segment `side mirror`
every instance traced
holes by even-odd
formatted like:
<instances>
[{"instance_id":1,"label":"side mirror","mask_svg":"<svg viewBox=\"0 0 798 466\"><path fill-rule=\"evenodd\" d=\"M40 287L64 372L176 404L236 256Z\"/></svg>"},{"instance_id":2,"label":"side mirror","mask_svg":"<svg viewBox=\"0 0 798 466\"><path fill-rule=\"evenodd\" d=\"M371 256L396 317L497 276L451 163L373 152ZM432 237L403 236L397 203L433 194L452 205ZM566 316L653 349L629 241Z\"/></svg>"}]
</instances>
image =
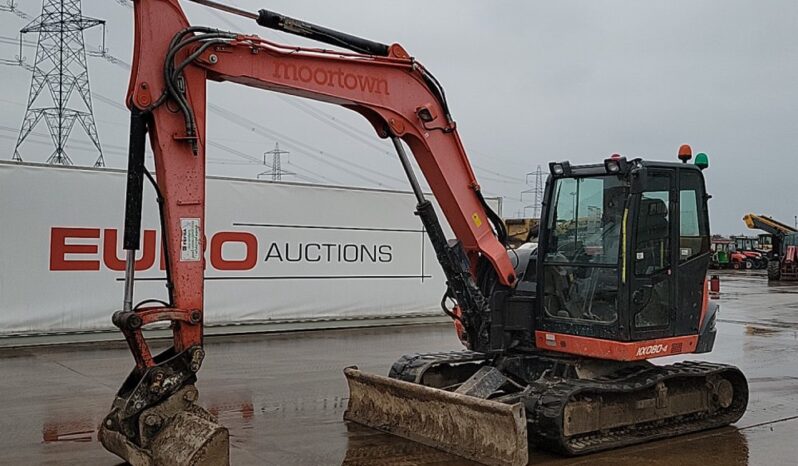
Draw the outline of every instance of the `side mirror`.
<instances>
[{"instance_id":1,"label":"side mirror","mask_svg":"<svg viewBox=\"0 0 798 466\"><path fill-rule=\"evenodd\" d=\"M639 194L645 191L645 184L644 182L646 170L645 168L640 168L636 169L632 169L631 173L630 182L630 194Z\"/></svg>"}]
</instances>

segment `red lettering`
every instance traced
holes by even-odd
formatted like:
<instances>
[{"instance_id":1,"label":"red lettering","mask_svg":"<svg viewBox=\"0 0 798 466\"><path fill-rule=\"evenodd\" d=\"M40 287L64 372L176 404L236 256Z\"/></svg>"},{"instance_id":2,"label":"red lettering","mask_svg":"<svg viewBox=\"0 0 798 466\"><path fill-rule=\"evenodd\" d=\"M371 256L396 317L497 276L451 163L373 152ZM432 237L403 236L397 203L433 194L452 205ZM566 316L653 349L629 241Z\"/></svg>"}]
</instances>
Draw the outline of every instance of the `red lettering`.
<instances>
[{"instance_id":1,"label":"red lettering","mask_svg":"<svg viewBox=\"0 0 798 466\"><path fill-rule=\"evenodd\" d=\"M357 76L359 82L361 91L366 91L366 90L370 93L374 92L375 85L375 81L369 77L360 75Z\"/></svg>"},{"instance_id":2,"label":"red lettering","mask_svg":"<svg viewBox=\"0 0 798 466\"><path fill-rule=\"evenodd\" d=\"M125 271L125 260L118 257L118 244L117 240L119 232L115 229L105 229L103 232L103 262L108 269L115 271ZM135 267L135 271L142 271L150 268L155 264L156 238L156 230L145 230L143 236L142 257L136 260Z\"/></svg>"},{"instance_id":3,"label":"red lettering","mask_svg":"<svg viewBox=\"0 0 798 466\"><path fill-rule=\"evenodd\" d=\"M256 237L250 233L244 232L219 232L212 237L211 244L211 264L214 269L221 270L236 270L240 271L253 269L257 263L257 251L258 247ZM229 242L237 242L245 245L246 253L244 258L239 260L227 260L223 258L222 251L223 245Z\"/></svg>"},{"instance_id":4,"label":"red lettering","mask_svg":"<svg viewBox=\"0 0 798 466\"><path fill-rule=\"evenodd\" d=\"M314 80L316 84L323 85L327 83L327 72L322 69L318 68L314 70L313 75Z\"/></svg>"},{"instance_id":5,"label":"red lettering","mask_svg":"<svg viewBox=\"0 0 798 466\"><path fill-rule=\"evenodd\" d=\"M339 87L354 90L359 87L361 91L372 93L390 95L388 87L388 81L383 78L377 78L365 75L346 73L340 68L334 70L323 67L317 68L303 65L297 66L293 64L288 64L276 63L272 77L282 80L290 80L299 81L305 83L313 83L319 86Z\"/></svg>"},{"instance_id":6,"label":"red lettering","mask_svg":"<svg viewBox=\"0 0 798 466\"><path fill-rule=\"evenodd\" d=\"M80 238L99 239L100 235L100 229L96 228L71 228L53 227L51 230L50 253L50 271L96 271L100 270L100 260L66 260L66 254L98 254L98 244L67 244L67 238Z\"/></svg>"},{"instance_id":7,"label":"red lettering","mask_svg":"<svg viewBox=\"0 0 798 466\"><path fill-rule=\"evenodd\" d=\"M305 82L309 82L312 80L313 72L309 67L305 66L300 66L298 69L298 76L300 81Z\"/></svg>"},{"instance_id":8,"label":"red lettering","mask_svg":"<svg viewBox=\"0 0 798 466\"><path fill-rule=\"evenodd\" d=\"M352 74L346 74L344 77L344 83L345 87L351 90L353 90L357 87L358 83L358 80L356 76Z\"/></svg>"}]
</instances>

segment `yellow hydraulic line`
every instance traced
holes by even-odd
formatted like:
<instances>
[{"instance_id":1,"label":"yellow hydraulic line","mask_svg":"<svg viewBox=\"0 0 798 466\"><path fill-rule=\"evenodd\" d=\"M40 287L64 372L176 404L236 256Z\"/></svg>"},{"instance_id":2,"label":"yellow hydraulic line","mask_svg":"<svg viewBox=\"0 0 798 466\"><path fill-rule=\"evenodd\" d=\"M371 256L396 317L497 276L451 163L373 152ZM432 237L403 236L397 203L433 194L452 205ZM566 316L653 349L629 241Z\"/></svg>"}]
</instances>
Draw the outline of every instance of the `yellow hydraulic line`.
<instances>
[{"instance_id":1,"label":"yellow hydraulic line","mask_svg":"<svg viewBox=\"0 0 798 466\"><path fill-rule=\"evenodd\" d=\"M626 255L627 243L627 226L628 210L628 206L624 211L622 223L622 247L622 256L621 260L622 264L621 268L622 270L622 283L626 283L626 261L627 253Z\"/></svg>"}]
</instances>

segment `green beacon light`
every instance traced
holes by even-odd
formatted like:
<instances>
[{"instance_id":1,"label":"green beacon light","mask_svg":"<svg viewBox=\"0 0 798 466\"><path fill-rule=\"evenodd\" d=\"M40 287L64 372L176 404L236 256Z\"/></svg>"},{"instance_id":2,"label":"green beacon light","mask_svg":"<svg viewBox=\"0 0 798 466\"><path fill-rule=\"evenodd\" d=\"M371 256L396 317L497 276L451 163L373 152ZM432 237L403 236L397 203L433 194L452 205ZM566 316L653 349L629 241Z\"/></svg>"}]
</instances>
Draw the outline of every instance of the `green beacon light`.
<instances>
[{"instance_id":1,"label":"green beacon light","mask_svg":"<svg viewBox=\"0 0 798 466\"><path fill-rule=\"evenodd\" d=\"M707 168L708 168L709 164L708 155L702 152L698 153L695 157L694 163L699 169L703 170Z\"/></svg>"}]
</instances>

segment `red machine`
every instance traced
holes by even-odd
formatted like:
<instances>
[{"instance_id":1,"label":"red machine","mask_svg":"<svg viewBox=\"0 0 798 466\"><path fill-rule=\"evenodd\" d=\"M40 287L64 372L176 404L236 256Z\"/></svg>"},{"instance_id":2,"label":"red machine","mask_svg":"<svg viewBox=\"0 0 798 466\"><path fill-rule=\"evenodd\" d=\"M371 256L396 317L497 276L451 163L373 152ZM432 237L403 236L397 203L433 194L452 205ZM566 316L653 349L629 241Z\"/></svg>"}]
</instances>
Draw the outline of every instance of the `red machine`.
<instances>
[{"instance_id":1,"label":"red machine","mask_svg":"<svg viewBox=\"0 0 798 466\"><path fill-rule=\"evenodd\" d=\"M657 356L709 351L714 341L715 308L709 304L704 276L709 262L709 235L703 177L694 165L611 158L598 165L552 164L543 210L539 252L507 252L505 226L485 202L457 132L439 81L398 44L385 45L269 12L250 13L207 0L194 1L256 20L260 25L352 50L348 52L280 45L255 36L190 25L176 0L135 0L134 59L126 104L132 110L124 246L127 251L124 305L112 318L126 338L137 364L120 389L99 434L104 446L133 464L215 464L227 462L228 432L197 404L194 383L204 357L202 340L204 248L206 80L227 81L340 105L365 116L380 137L391 138L418 202L416 213L424 225L447 280L444 311L452 317L468 352L408 356L395 363L389 378L346 369L351 392L346 418L401 435L474 459L499 464L526 464L528 440L568 454L579 454L736 422L748 403L745 378L735 367L704 363L656 367L645 360ZM139 242L142 190L145 175L157 190L163 231L168 299L133 303L134 261ZM424 196L403 148L403 141L411 150L457 239L448 242L430 202ZM156 322L172 323L173 347L152 356L140 328ZM694 200L695 232L680 235L678 194L680 189ZM145 138L148 133L155 158L155 178L144 167ZM689 146L682 146L679 158L689 159Z\"/></svg>"},{"instance_id":2,"label":"red machine","mask_svg":"<svg viewBox=\"0 0 798 466\"><path fill-rule=\"evenodd\" d=\"M798 256L795 251L798 243L798 229L768 216L749 213L742 218L748 228L764 230L767 234L759 236L760 240L766 238L769 242L770 249L763 258L768 275L768 281L786 280L784 281L798 280Z\"/></svg>"}]
</instances>

